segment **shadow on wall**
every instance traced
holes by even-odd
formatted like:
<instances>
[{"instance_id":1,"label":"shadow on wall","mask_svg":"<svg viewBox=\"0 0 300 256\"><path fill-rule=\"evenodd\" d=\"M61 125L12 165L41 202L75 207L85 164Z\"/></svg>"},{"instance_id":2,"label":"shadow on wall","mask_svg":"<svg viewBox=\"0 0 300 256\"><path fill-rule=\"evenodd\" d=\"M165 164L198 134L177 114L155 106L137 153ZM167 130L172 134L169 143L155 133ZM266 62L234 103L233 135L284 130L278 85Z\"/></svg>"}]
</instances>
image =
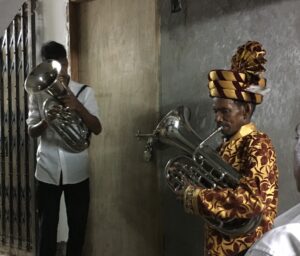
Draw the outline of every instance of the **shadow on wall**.
<instances>
[{"instance_id":1,"label":"shadow on wall","mask_svg":"<svg viewBox=\"0 0 300 256\"><path fill-rule=\"evenodd\" d=\"M204 21L217 18L219 16L231 15L231 14L243 11L246 9L249 10L267 6L282 2L295 2L298 0L260 0L262 1L252 0L243 1L237 0L214 0L210 1L196 0L181 0L182 6L182 11L175 13L171 13L171 0L164 0L161 5L161 14L169 13L169 15L167 16L162 15L161 22L162 26L167 25L169 31L181 24L184 19L184 24ZM198 14L201 13L201 15Z\"/></svg>"}]
</instances>

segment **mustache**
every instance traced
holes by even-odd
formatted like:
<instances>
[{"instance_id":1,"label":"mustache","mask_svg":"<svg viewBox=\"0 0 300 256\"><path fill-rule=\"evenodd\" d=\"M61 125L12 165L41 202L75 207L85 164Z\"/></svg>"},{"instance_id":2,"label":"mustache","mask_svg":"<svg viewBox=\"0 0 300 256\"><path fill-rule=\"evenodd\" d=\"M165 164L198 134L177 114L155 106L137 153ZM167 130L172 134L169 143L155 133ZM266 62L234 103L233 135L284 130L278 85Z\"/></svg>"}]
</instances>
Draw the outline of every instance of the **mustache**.
<instances>
[{"instance_id":1,"label":"mustache","mask_svg":"<svg viewBox=\"0 0 300 256\"><path fill-rule=\"evenodd\" d=\"M225 128L229 128L230 126L227 124L222 122L218 122L217 124L217 128L221 127Z\"/></svg>"},{"instance_id":2,"label":"mustache","mask_svg":"<svg viewBox=\"0 0 300 256\"><path fill-rule=\"evenodd\" d=\"M227 126L227 125L221 122L218 122L217 124L217 128L222 127L220 126L225 127Z\"/></svg>"}]
</instances>

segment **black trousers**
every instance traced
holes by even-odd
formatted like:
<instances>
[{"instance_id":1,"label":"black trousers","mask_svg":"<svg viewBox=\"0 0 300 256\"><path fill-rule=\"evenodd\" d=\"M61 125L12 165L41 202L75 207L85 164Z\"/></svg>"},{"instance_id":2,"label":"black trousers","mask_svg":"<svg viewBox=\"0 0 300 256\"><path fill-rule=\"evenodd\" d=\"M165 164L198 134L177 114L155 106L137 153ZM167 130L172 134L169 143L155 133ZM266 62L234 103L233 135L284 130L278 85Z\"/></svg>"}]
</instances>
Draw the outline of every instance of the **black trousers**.
<instances>
[{"instance_id":1,"label":"black trousers","mask_svg":"<svg viewBox=\"0 0 300 256\"><path fill-rule=\"evenodd\" d=\"M64 192L65 198L67 217L69 232L66 256L82 256L82 249L84 241L88 212L90 195L89 190L89 179L76 184L60 185L58 186L38 181L37 188L37 204L39 223L39 228L38 251L37 256L55 256L56 252L57 237L57 233L59 217L59 209L62 192Z\"/></svg>"}]
</instances>

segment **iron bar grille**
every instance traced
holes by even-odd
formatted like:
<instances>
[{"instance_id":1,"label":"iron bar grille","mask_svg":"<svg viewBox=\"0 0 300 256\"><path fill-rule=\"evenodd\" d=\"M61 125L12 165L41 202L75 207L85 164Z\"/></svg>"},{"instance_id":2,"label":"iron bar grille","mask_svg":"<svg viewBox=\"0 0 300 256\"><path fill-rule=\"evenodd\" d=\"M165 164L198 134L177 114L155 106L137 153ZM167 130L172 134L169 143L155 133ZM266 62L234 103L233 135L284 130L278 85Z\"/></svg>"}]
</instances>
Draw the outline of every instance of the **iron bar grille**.
<instances>
[{"instance_id":1,"label":"iron bar grille","mask_svg":"<svg viewBox=\"0 0 300 256\"><path fill-rule=\"evenodd\" d=\"M0 235L2 248L14 248L23 251L31 252L34 248L35 240L35 221L34 198L34 181L33 172L35 164L34 156L35 148L34 141L30 139L27 133L26 119L28 111L27 106L27 95L24 89L24 81L35 63L35 39L34 35L35 29L34 15L35 1L27 1L23 5L3 35L0 39L1 50L0 55L0 153L1 160L0 181L0 201L1 205L0 214Z\"/></svg>"}]
</instances>

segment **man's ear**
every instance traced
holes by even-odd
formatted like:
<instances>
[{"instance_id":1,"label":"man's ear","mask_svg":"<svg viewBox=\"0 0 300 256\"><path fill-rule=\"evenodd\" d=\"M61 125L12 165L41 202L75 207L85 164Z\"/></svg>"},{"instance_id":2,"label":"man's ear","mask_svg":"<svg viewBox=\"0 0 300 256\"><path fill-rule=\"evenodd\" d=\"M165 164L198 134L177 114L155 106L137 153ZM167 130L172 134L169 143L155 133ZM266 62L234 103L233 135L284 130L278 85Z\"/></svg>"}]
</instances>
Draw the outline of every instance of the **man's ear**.
<instances>
[{"instance_id":1,"label":"man's ear","mask_svg":"<svg viewBox=\"0 0 300 256\"><path fill-rule=\"evenodd\" d=\"M244 117L245 119L249 119L250 121L254 108L253 110L253 105L249 103L246 103L244 106Z\"/></svg>"}]
</instances>

